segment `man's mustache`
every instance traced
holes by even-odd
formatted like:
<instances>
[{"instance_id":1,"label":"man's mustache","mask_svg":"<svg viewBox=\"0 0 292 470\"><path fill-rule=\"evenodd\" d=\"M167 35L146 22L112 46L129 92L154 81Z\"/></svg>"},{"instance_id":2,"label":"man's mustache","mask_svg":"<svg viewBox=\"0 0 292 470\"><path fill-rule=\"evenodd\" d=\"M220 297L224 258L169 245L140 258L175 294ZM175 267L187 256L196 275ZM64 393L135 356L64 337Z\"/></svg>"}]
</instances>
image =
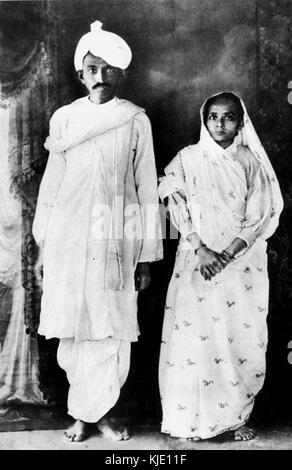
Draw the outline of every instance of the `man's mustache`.
<instances>
[{"instance_id":1,"label":"man's mustache","mask_svg":"<svg viewBox=\"0 0 292 470\"><path fill-rule=\"evenodd\" d=\"M108 87L108 88L112 86L107 83L102 82L104 83L102 83L96 83L92 88L92 89L96 89L102 87Z\"/></svg>"}]
</instances>

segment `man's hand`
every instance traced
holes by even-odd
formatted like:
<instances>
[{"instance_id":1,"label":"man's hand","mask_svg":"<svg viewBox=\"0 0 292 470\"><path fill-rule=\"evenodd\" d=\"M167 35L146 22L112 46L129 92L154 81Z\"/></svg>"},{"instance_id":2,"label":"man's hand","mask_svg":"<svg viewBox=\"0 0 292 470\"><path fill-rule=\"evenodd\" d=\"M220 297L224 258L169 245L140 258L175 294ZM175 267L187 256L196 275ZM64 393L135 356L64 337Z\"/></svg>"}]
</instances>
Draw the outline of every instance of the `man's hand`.
<instances>
[{"instance_id":1,"label":"man's hand","mask_svg":"<svg viewBox=\"0 0 292 470\"><path fill-rule=\"evenodd\" d=\"M197 250L197 255L199 256L200 264L200 272L202 276L203 276L205 280L209 280L226 267L229 261L228 257L218 253L212 250L205 246L203 246Z\"/></svg>"},{"instance_id":2,"label":"man's hand","mask_svg":"<svg viewBox=\"0 0 292 470\"><path fill-rule=\"evenodd\" d=\"M42 290L43 284L43 248L40 247L39 249L39 253L38 258L34 267L34 271L37 283L41 290Z\"/></svg>"},{"instance_id":3,"label":"man's hand","mask_svg":"<svg viewBox=\"0 0 292 470\"><path fill-rule=\"evenodd\" d=\"M137 264L137 267L135 273L135 290L139 292L141 292L148 288L150 284L151 280L150 268L150 264L147 262L142 262Z\"/></svg>"}]
</instances>

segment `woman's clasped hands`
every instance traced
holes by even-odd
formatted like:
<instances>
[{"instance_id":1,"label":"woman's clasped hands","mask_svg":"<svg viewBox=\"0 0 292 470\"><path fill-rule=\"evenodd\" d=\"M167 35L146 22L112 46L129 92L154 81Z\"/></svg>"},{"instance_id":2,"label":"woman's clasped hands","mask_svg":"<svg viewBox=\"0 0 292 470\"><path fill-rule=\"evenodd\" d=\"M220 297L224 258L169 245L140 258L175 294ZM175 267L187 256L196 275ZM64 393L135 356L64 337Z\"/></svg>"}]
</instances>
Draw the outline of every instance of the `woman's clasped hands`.
<instances>
[{"instance_id":1,"label":"woman's clasped hands","mask_svg":"<svg viewBox=\"0 0 292 470\"><path fill-rule=\"evenodd\" d=\"M214 276L222 271L234 258L224 250L220 253L218 253L209 248L205 245L201 245L196 251L197 256L198 256L200 261L200 265L199 269L201 274L206 281L211 280Z\"/></svg>"}]
</instances>

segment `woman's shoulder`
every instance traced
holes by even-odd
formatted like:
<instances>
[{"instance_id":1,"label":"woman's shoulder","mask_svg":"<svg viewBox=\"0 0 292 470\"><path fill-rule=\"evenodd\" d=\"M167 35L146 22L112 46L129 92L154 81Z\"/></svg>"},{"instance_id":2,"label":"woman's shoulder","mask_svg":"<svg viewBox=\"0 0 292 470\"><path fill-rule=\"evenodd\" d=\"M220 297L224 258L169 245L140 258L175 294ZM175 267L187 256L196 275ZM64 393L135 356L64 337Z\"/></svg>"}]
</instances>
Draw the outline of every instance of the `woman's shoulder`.
<instances>
[{"instance_id":1,"label":"woman's shoulder","mask_svg":"<svg viewBox=\"0 0 292 470\"><path fill-rule=\"evenodd\" d=\"M167 173L172 172L176 169L180 168L181 169L183 168L185 163L189 158L193 159L198 152L198 144L193 144L195 145L190 145L185 147L179 151L166 167L165 170Z\"/></svg>"},{"instance_id":2,"label":"woman's shoulder","mask_svg":"<svg viewBox=\"0 0 292 470\"><path fill-rule=\"evenodd\" d=\"M196 144L190 145L185 147L181 150L177 154L176 158L180 160L181 163L184 167L184 165L191 160L193 163L195 159L200 157L200 144L198 143Z\"/></svg>"},{"instance_id":3,"label":"woman's shoulder","mask_svg":"<svg viewBox=\"0 0 292 470\"><path fill-rule=\"evenodd\" d=\"M181 157L186 157L190 155L194 155L198 153L200 144L198 142L197 144L193 144L185 147L177 154L183 156Z\"/></svg>"},{"instance_id":4,"label":"woman's shoulder","mask_svg":"<svg viewBox=\"0 0 292 470\"><path fill-rule=\"evenodd\" d=\"M185 170L189 168L189 167L197 164L197 161L201 159L202 153L200 150L200 143L190 145L181 150L179 153L180 158L182 166L186 169Z\"/></svg>"},{"instance_id":5,"label":"woman's shoulder","mask_svg":"<svg viewBox=\"0 0 292 470\"><path fill-rule=\"evenodd\" d=\"M254 171L256 171L260 166L260 164L257 158L247 145L239 144L236 148L236 157L244 168L249 172L253 170Z\"/></svg>"},{"instance_id":6,"label":"woman's shoulder","mask_svg":"<svg viewBox=\"0 0 292 470\"><path fill-rule=\"evenodd\" d=\"M242 144L238 144L236 147L237 152L242 155L246 157L246 158L250 158L253 155L250 149L247 145Z\"/></svg>"}]
</instances>

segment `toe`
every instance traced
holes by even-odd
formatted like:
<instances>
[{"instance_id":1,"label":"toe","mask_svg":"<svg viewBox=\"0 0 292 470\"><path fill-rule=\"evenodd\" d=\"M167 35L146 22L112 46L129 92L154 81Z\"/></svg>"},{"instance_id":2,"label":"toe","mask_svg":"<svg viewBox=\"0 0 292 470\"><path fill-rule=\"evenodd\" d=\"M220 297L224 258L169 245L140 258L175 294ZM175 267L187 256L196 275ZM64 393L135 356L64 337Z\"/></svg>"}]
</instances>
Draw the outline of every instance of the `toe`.
<instances>
[{"instance_id":1,"label":"toe","mask_svg":"<svg viewBox=\"0 0 292 470\"><path fill-rule=\"evenodd\" d=\"M84 440L85 438L85 433L81 432L82 433L71 433L65 432L64 435L65 440L69 442L80 442Z\"/></svg>"},{"instance_id":2,"label":"toe","mask_svg":"<svg viewBox=\"0 0 292 470\"><path fill-rule=\"evenodd\" d=\"M124 429L122 432L122 436L123 440L127 440L130 439L130 434L127 429Z\"/></svg>"},{"instance_id":3,"label":"toe","mask_svg":"<svg viewBox=\"0 0 292 470\"><path fill-rule=\"evenodd\" d=\"M256 436L255 435L254 431L245 427L242 427L234 431L234 440L237 441L247 441L252 439Z\"/></svg>"}]
</instances>

